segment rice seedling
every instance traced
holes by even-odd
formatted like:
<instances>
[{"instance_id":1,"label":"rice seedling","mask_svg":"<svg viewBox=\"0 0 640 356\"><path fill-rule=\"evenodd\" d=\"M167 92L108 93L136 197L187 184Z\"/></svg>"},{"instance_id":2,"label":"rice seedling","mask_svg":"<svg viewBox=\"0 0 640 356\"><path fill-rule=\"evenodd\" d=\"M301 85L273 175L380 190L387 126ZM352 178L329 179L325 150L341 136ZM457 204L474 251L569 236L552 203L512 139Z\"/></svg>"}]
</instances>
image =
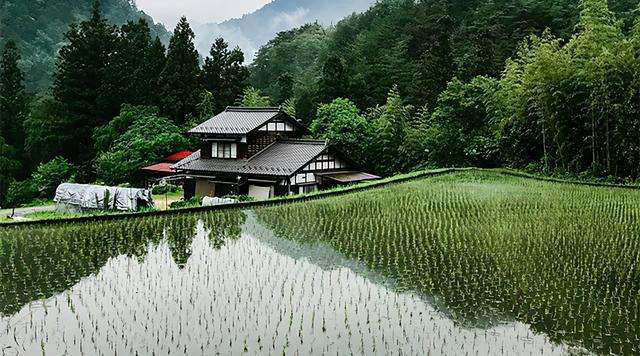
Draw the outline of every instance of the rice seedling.
<instances>
[{"instance_id":1,"label":"rice seedling","mask_svg":"<svg viewBox=\"0 0 640 356\"><path fill-rule=\"evenodd\" d=\"M466 172L318 201L243 211L236 210L184 215L128 219L119 221L0 229L0 351L1 355L30 354L163 355L256 354L506 354L561 354L581 351L607 354L638 354L639 336L640 275L638 271L640 224L640 192L540 182L490 173Z\"/></svg>"}]
</instances>

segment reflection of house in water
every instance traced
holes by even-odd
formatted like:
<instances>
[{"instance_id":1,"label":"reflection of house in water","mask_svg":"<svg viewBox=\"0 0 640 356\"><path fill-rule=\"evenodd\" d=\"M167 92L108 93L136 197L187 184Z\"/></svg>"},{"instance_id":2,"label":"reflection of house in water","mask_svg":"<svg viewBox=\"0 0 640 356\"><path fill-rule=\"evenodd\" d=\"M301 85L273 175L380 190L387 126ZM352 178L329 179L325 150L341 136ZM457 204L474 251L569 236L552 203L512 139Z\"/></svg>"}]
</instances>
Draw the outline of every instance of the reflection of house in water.
<instances>
[{"instance_id":1,"label":"reflection of house in water","mask_svg":"<svg viewBox=\"0 0 640 356\"><path fill-rule=\"evenodd\" d=\"M324 141L301 139L309 134L309 130L279 108L230 108L189 131L190 135L197 137L201 140L201 149L171 167L185 179L185 198L189 199L194 196L221 196L237 194L248 195L258 199L264 199L275 196L297 193L304 193L341 184L347 184L380 178L357 170L356 165Z\"/></svg>"}]
</instances>

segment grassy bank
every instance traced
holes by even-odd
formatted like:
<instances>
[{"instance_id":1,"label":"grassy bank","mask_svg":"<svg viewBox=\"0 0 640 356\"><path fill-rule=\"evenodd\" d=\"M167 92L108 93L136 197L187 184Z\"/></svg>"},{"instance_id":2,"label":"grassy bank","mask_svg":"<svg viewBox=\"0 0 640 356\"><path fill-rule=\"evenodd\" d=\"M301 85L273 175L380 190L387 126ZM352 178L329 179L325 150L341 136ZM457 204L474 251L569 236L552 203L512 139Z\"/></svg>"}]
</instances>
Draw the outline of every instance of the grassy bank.
<instances>
[{"instance_id":1,"label":"grassy bank","mask_svg":"<svg viewBox=\"0 0 640 356\"><path fill-rule=\"evenodd\" d=\"M510 169L450 168L424 170L401 174L386 178L353 185L337 187L329 190L316 191L311 193L277 197L271 199L265 202L260 202L256 205L273 205L317 199L391 185L430 176L446 174L454 172L466 172L470 171L483 172L490 172L498 175L519 177L548 182L599 187L623 188L640 190L640 185L620 185L587 181L562 179L532 174ZM251 208L257 204L251 203L242 203L235 206L226 207L200 208L191 206L184 208L171 209L167 206L182 199L182 193L178 192L165 195L153 195L157 206L153 209L148 209L142 212L129 212L95 211L75 214L54 212L46 212L30 214L27 217L29 221L16 222L10 219L0 219L0 227L11 225L24 225L30 222L41 223L49 221L54 222L60 221L69 222L76 220L80 222L89 220L93 218L98 219L102 218L106 219L122 217L123 218L139 216L140 217L152 215L156 212L160 215L169 214L179 214L207 210L216 210L230 208L240 208L244 207Z\"/></svg>"}]
</instances>

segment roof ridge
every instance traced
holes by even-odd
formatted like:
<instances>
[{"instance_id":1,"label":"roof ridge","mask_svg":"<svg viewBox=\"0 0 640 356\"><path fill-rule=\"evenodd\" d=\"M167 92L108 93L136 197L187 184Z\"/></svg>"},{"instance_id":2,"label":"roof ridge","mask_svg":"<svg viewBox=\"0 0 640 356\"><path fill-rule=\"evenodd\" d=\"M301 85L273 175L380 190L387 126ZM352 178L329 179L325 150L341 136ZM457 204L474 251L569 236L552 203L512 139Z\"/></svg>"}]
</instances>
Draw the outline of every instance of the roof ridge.
<instances>
[{"instance_id":1,"label":"roof ridge","mask_svg":"<svg viewBox=\"0 0 640 356\"><path fill-rule=\"evenodd\" d=\"M291 143L306 144L327 145L328 145L328 141L327 140L309 139L298 139L291 138L287 139L280 139L276 142L285 143Z\"/></svg>"},{"instance_id":2,"label":"roof ridge","mask_svg":"<svg viewBox=\"0 0 640 356\"><path fill-rule=\"evenodd\" d=\"M278 112L282 110L282 107L245 107L233 106L229 106L227 107L226 107L225 111L232 112Z\"/></svg>"}]
</instances>

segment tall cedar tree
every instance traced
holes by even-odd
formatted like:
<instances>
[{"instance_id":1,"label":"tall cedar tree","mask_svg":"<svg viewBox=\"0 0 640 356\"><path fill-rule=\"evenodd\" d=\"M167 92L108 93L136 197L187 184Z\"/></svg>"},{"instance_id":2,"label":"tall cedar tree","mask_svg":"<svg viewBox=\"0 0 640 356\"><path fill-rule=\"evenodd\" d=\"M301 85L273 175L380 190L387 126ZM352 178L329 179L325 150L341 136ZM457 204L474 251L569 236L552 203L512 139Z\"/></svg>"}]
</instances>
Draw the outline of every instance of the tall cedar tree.
<instances>
[{"instance_id":1,"label":"tall cedar tree","mask_svg":"<svg viewBox=\"0 0 640 356\"><path fill-rule=\"evenodd\" d=\"M232 50L228 50L228 44L221 38L217 38L213 44L210 51L210 56L206 58L202 70L202 78L205 89L213 94L213 109L216 113L224 110L226 106L232 105L242 94L247 85L246 82L249 75L249 69L243 65L244 61L244 53L237 47Z\"/></svg>"},{"instance_id":2,"label":"tall cedar tree","mask_svg":"<svg viewBox=\"0 0 640 356\"><path fill-rule=\"evenodd\" d=\"M196 107L199 102L202 89L199 80L200 73L199 60L199 55L195 48L194 41L195 35L188 23L186 17L182 17L175 29L169 45L167 56L166 64L160 76L160 100L162 113L170 117L176 124L180 125L184 124L188 116L196 114Z\"/></svg>"},{"instance_id":3,"label":"tall cedar tree","mask_svg":"<svg viewBox=\"0 0 640 356\"><path fill-rule=\"evenodd\" d=\"M146 84L155 88L159 82L161 74L166 64L166 48L159 38L157 36L149 49L149 50L146 68L149 78L154 78ZM148 105L160 107L160 99L155 90L147 90L148 97L146 101Z\"/></svg>"},{"instance_id":4,"label":"tall cedar tree","mask_svg":"<svg viewBox=\"0 0 640 356\"><path fill-rule=\"evenodd\" d=\"M277 93L275 100L279 105L283 105L287 100L293 99L294 80L293 76L288 73L284 73L278 78L277 83L278 88Z\"/></svg>"},{"instance_id":5,"label":"tall cedar tree","mask_svg":"<svg viewBox=\"0 0 640 356\"><path fill-rule=\"evenodd\" d=\"M16 45L14 41L9 41L5 44L0 63L0 134L4 139L6 144L13 147L19 154L23 151L24 135L23 123L26 115L27 105L27 100L23 81L24 77L18 65L21 58Z\"/></svg>"},{"instance_id":6,"label":"tall cedar tree","mask_svg":"<svg viewBox=\"0 0 640 356\"><path fill-rule=\"evenodd\" d=\"M2 136L0 136L0 206L4 206L6 202L6 194L10 184L19 174L21 170L21 166L19 161L15 159L15 152L13 148L6 144Z\"/></svg>"},{"instance_id":7,"label":"tall cedar tree","mask_svg":"<svg viewBox=\"0 0 640 356\"><path fill-rule=\"evenodd\" d=\"M329 103L337 98L346 98L348 91L347 87L348 83L348 78L345 67L342 61L339 57L333 55L328 58L323 67L322 76L320 82L318 96L323 103Z\"/></svg>"},{"instance_id":8,"label":"tall cedar tree","mask_svg":"<svg viewBox=\"0 0 640 356\"><path fill-rule=\"evenodd\" d=\"M104 85L113 74L109 72L113 52L117 45L117 39L116 28L108 24L102 16L98 2L96 0L90 19L77 25L72 24L66 38L68 43L60 50L57 65L57 70L54 76L53 95L60 107L60 116L65 118L67 129L75 133L70 141L64 143L67 157L76 163L88 163L93 157L91 138L93 129L106 123L117 110L117 100L112 97L118 94L112 92Z\"/></svg>"},{"instance_id":9,"label":"tall cedar tree","mask_svg":"<svg viewBox=\"0 0 640 356\"><path fill-rule=\"evenodd\" d=\"M110 117L117 115L122 103L138 105L154 104L155 91L149 86L158 81L160 73L165 63L165 48L158 40L154 41L151 36L149 26L145 19L141 19L136 22L131 21L125 24L120 28L114 57L109 70L109 75L106 79L103 92L113 93L111 99L115 101L108 106L116 111L111 113Z\"/></svg>"}]
</instances>

